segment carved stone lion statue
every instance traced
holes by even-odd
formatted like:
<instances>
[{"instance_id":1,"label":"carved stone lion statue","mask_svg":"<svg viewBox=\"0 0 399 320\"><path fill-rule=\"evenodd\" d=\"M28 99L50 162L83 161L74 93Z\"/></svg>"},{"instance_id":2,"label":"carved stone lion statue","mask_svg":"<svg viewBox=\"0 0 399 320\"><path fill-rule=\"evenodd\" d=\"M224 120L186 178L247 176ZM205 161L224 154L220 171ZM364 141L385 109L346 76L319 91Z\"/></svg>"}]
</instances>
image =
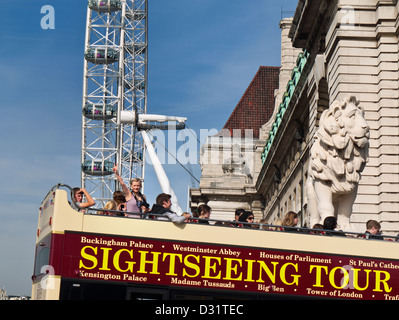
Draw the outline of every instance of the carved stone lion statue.
<instances>
[{"instance_id":1,"label":"carved stone lion statue","mask_svg":"<svg viewBox=\"0 0 399 320\"><path fill-rule=\"evenodd\" d=\"M319 128L315 135L315 142L311 149L311 156L309 164L307 187L308 203L311 227L316 223L322 223L327 216L335 216L341 229L350 231L350 217L352 213L352 209L357 193L358 183L368 158L368 149L370 133L370 129L364 117L364 111L354 96L342 101L338 100L333 102L328 109L324 111L321 117Z\"/></svg>"}]
</instances>

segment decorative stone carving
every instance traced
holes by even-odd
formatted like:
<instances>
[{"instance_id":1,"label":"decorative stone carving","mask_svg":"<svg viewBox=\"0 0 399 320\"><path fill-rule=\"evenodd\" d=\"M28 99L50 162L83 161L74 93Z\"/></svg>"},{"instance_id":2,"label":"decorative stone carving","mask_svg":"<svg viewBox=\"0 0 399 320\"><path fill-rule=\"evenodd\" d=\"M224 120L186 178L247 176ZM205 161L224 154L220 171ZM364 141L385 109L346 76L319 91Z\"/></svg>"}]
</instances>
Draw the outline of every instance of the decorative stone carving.
<instances>
[{"instance_id":1,"label":"decorative stone carving","mask_svg":"<svg viewBox=\"0 0 399 320\"><path fill-rule=\"evenodd\" d=\"M232 147L232 157L225 160L222 166L222 169L224 174L236 175L244 175L248 177L251 177L251 172L249 167L248 166L244 157L241 153L241 149L239 145L235 143Z\"/></svg>"},{"instance_id":2,"label":"decorative stone carving","mask_svg":"<svg viewBox=\"0 0 399 320\"><path fill-rule=\"evenodd\" d=\"M358 185L363 170L368 159L368 152L370 129L364 117L364 111L354 96L342 101L338 100L332 103L328 110L324 111L321 117L319 128L315 135L315 142L311 150L311 156L309 164L307 188L308 206L310 217L311 227L316 223L322 223L327 216L337 216L338 224L342 230L351 230L350 223L350 217L352 213L352 207L356 197Z\"/></svg>"}]
</instances>

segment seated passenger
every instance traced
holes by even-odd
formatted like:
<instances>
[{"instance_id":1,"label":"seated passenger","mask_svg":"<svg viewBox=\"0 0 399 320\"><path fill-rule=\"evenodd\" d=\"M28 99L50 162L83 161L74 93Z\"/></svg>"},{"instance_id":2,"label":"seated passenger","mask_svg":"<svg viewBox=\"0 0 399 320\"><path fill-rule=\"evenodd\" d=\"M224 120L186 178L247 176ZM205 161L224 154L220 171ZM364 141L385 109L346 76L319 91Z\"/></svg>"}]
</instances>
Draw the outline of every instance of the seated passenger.
<instances>
[{"instance_id":1,"label":"seated passenger","mask_svg":"<svg viewBox=\"0 0 399 320\"><path fill-rule=\"evenodd\" d=\"M293 227L296 227L298 223L298 217L297 213L293 212L294 211L289 211L285 216L282 223L282 226L287 227L289 228L284 228L284 231L297 231L299 230Z\"/></svg>"},{"instance_id":2,"label":"seated passenger","mask_svg":"<svg viewBox=\"0 0 399 320\"><path fill-rule=\"evenodd\" d=\"M313 230L310 231L311 234L321 235L325 235L325 232L323 230L323 226L324 225L318 223L314 224L312 228Z\"/></svg>"},{"instance_id":3,"label":"seated passenger","mask_svg":"<svg viewBox=\"0 0 399 320\"><path fill-rule=\"evenodd\" d=\"M116 209L114 210L121 211L126 211L126 201L124 193L121 191L115 191L113 194L113 200L116 204ZM121 213L117 213L114 215L121 216L125 216L126 214Z\"/></svg>"},{"instance_id":4,"label":"seated passenger","mask_svg":"<svg viewBox=\"0 0 399 320\"><path fill-rule=\"evenodd\" d=\"M239 218L244 212L245 214L245 210L243 209L236 209L235 212L235 219L233 223L232 221L232 226L238 227L241 224L237 223L239 222Z\"/></svg>"},{"instance_id":5,"label":"seated passenger","mask_svg":"<svg viewBox=\"0 0 399 320\"><path fill-rule=\"evenodd\" d=\"M191 219L187 222L197 223L199 222L198 219L195 218L199 218L199 213L198 209L199 207L193 211L192 214L192 219Z\"/></svg>"},{"instance_id":6,"label":"seated passenger","mask_svg":"<svg viewBox=\"0 0 399 320\"><path fill-rule=\"evenodd\" d=\"M88 208L96 204L95 203L95 202L88 192L83 188L79 188L77 187L72 189L73 200L78 208L78 212L79 211L84 213L86 208ZM85 196L87 202L83 202L83 196Z\"/></svg>"},{"instance_id":7,"label":"seated passenger","mask_svg":"<svg viewBox=\"0 0 399 320\"><path fill-rule=\"evenodd\" d=\"M251 225L247 225L248 227L253 228L258 228L258 225L256 224L259 222L254 220L254 215L251 211L247 212L249 213L247 217L247 222L250 223L251 223Z\"/></svg>"},{"instance_id":8,"label":"seated passenger","mask_svg":"<svg viewBox=\"0 0 399 320\"><path fill-rule=\"evenodd\" d=\"M268 220L264 218L260 220L259 223L259 229L265 230L269 230L269 226L267 221Z\"/></svg>"},{"instance_id":9,"label":"seated passenger","mask_svg":"<svg viewBox=\"0 0 399 320\"><path fill-rule=\"evenodd\" d=\"M271 228L270 226L269 229L270 230L278 231L282 231L285 230L281 227L283 222L281 219L276 219L272 224Z\"/></svg>"},{"instance_id":10,"label":"seated passenger","mask_svg":"<svg viewBox=\"0 0 399 320\"><path fill-rule=\"evenodd\" d=\"M365 234L366 234L365 238L368 239L372 239L383 240L383 237L380 232L381 228L381 224L374 220L368 220L366 224L366 230Z\"/></svg>"},{"instance_id":11,"label":"seated passenger","mask_svg":"<svg viewBox=\"0 0 399 320\"><path fill-rule=\"evenodd\" d=\"M247 223L251 223L252 224L254 221L254 216L252 212L250 211L246 211L240 215L238 219L239 222L241 222L240 227L249 228L255 227L253 226ZM254 226L256 227L258 226Z\"/></svg>"},{"instance_id":12,"label":"seated passenger","mask_svg":"<svg viewBox=\"0 0 399 320\"><path fill-rule=\"evenodd\" d=\"M117 210L117 205L115 201L113 200L111 200L106 203L103 209L106 210ZM116 212L102 211L98 211L97 213L101 215L115 216L117 215Z\"/></svg>"},{"instance_id":13,"label":"seated passenger","mask_svg":"<svg viewBox=\"0 0 399 320\"><path fill-rule=\"evenodd\" d=\"M335 235L341 236L345 236L345 234L341 231L336 231L334 230L338 227L337 220L335 217L330 216L325 218L323 224L323 229L326 230L326 235L332 236Z\"/></svg>"},{"instance_id":14,"label":"seated passenger","mask_svg":"<svg viewBox=\"0 0 399 320\"><path fill-rule=\"evenodd\" d=\"M178 224L182 223L187 219L191 217L190 213L185 212L180 216L171 210L171 195L164 193L162 193L158 195L156 199L156 203L152 208L150 212L156 214L161 214L165 216L165 218L159 217L158 216L158 220L169 220L173 222L180 223Z\"/></svg>"},{"instance_id":15,"label":"seated passenger","mask_svg":"<svg viewBox=\"0 0 399 320\"><path fill-rule=\"evenodd\" d=\"M199 206L197 210L198 214L198 218L201 219L209 219L210 217L211 212L211 208L207 205L203 204ZM209 224L209 221L205 220L198 220L198 223L203 224Z\"/></svg>"}]
</instances>

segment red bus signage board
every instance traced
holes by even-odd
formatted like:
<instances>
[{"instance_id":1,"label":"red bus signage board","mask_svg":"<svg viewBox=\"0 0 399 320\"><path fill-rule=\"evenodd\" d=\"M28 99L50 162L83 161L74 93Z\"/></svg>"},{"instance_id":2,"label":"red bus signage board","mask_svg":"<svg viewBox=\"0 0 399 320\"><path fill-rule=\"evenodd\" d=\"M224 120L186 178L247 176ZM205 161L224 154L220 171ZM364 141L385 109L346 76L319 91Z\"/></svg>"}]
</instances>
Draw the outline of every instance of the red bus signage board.
<instances>
[{"instance_id":1,"label":"red bus signage board","mask_svg":"<svg viewBox=\"0 0 399 320\"><path fill-rule=\"evenodd\" d=\"M276 250L173 241L73 233L68 232L63 235L58 235L58 240L64 242L64 253L58 252L59 257L54 257L53 261L56 265L55 272L63 277L105 281L117 281L130 283L188 287L195 288L235 290L256 293L268 293L314 297L353 299L373 299L390 300L399 299L399 261L324 254L282 251Z\"/></svg>"}]
</instances>

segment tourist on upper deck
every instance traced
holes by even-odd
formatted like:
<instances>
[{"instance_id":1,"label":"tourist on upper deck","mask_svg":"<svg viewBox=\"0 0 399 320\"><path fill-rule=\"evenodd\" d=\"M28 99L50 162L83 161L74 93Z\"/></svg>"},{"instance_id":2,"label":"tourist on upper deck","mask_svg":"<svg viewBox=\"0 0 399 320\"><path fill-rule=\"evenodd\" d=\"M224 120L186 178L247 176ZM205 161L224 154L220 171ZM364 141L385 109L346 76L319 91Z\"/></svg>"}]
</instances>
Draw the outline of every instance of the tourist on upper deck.
<instances>
[{"instance_id":1,"label":"tourist on upper deck","mask_svg":"<svg viewBox=\"0 0 399 320\"><path fill-rule=\"evenodd\" d=\"M281 220L283 219L276 219L272 224L271 228L270 226L269 229L270 230L278 231L282 231L284 230L282 226L283 221Z\"/></svg>"},{"instance_id":2,"label":"tourist on upper deck","mask_svg":"<svg viewBox=\"0 0 399 320\"><path fill-rule=\"evenodd\" d=\"M333 236L331 235L345 236L345 234L341 231L336 231L336 230L338 227L337 220L335 217L331 216L330 217L326 217L323 222L323 229L326 230L326 235L328 235Z\"/></svg>"},{"instance_id":3,"label":"tourist on upper deck","mask_svg":"<svg viewBox=\"0 0 399 320\"><path fill-rule=\"evenodd\" d=\"M380 232L381 228L381 227L380 223L374 220L368 220L366 223L366 230L365 234L366 234L365 238L370 239L384 240L383 239L383 237Z\"/></svg>"},{"instance_id":4,"label":"tourist on upper deck","mask_svg":"<svg viewBox=\"0 0 399 320\"><path fill-rule=\"evenodd\" d=\"M121 191L115 191L113 194L113 201L115 201L116 205L116 209L114 210L121 211L126 211L126 201L125 194ZM118 213L114 215L120 216L124 216L127 214L122 213Z\"/></svg>"},{"instance_id":5,"label":"tourist on upper deck","mask_svg":"<svg viewBox=\"0 0 399 320\"><path fill-rule=\"evenodd\" d=\"M240 216L245 213L245 210L240 208L241 209L236 209L235 212L235 218L234 222L231 223L231 226L237 227L240 226L239 219Z\"/></svg>"},{"instance_id":6,"label":"tourist on upper deck","mask_svg":"<svg viewBox=\"0 0 399 320\"><path fill-rule=\"evenodd\" d=\"M137 178L134 178L130 180L131 190L133 196L136 201L137 206L145 213L149 212L149 208L150 206L147 202L146 197L140 192L142 185L141 179Z\"/></svg>"},{"instance_id":7,"label":"tourist on upper deck","mask_svg":"<svg viewBox=\"0 0 399 320\"><path fill-rule=\"evenodd\" d=\"M256 228L258 226L254 226L247 223L254 223L254 216L252 212L250 211L244 211L239 217L238 221L241 222L240 227L248 228L252 228L252 227Z\"/></svg>"},{"instance_id":8,"label":"tourist on upper deck","mask_svg":"<svg viewBox=\"0 0 399 320\"><path fill-rule=\"evenodd\" d=\"M267 219L263 218L264 219L259 220L259 229L265 230L269 230L269 227Z\"/></svg>"},{"instance_id":9,"label":"tourist on upper deck","mask_svg":"<svg viewBox=\"0 0 399 320\"><path fill-rule=\"evenodd\" d=\"M211 212L211 208L207 205L203 204L197 208L198 216L199 219L209 219L210 217ZM205 220L198 220L198 223L207 224L209 224L209 221Z\"/></svg>"},{"instance_id":10,"label":"tourist on upper deck","mask_svg":"<svg viewBox=\"0 0 399 320\"><path fill-rule=\"evenodd\" d=\"M289 211L285 216L282 223L282 226L285 226L284 231L297 231L299 230L293 227L296 227L298 223L298 217L297 213L293 212L294 211Z\"/></svg>"},{"instance_id":11,"label":"tourist on upper deck","mask_svg":"<svg viewBox=\"0 0 399 320\"><path fill-rule=\"evenodd\" d=\"M96 204L95 203L95 202L88 192L85 190L87 189L75 187L72 190L73 199L78 208L78 212L79 211L84 213L86 208L88 208ZM83 202L83 196L85 196L87 202Z\"/></svg>"},{"instance_id":12,"label":"tourist on upper deck","mask_svg":"<svg viewBox=\"0 0 399 320\"><path fill-rule=\"evenodd\" d=\"M113 170L114 173L121 186L126 198L126 209L127 213L125 215L128 217L136 218L140 218L142 213L147 213L149 210L149 205L146 200L145 196L140 192L141 186L141 180L137 178L132 179L130 182L131 190L128 188L119 174L118 170L116 165L114 165Z\"/></svg>"},{"instance_id":13,"label":"tourist on upper deck","mask_svg":"<svg viewBox=\"0 0 399 320\"><path fill-rule=\"evenodd\" d=\"M114 211L117 210L117 203L113 200L111 200L106 203L103 209L106 210L110 210ZM113 216L118 215L114 212L104 211L98 211L97 213L101 215L106 215Z\"/></svg>"},{"instance_id":14,"label":"tourist on upper deck","mask_svg":"<svg viewBox=\"0 0 399 320\"><path fill-rule=\"evenodd\" d=\"M189 213L185 212L180 216L171 210L171 195L164 193L162 193L157 196L156 201L150 212L156 214L162 214L166 218L158 217L158 220L169 220L173 222L179 223L183 223L186 219L190 218L191 216Z\"/></svg>"},{"instance_id":15,"label":"tourist on upper deck","mask_svg":"<svg viewBox=\"0 0 399 320\"><path fill-rule=\"evenodd\" d=\"M311 229L310 234L323 235L325 235L325 232L323 230L323 226L324 225L317 223L312 226L312 231Z\"/></svg>"}]
</instances>

